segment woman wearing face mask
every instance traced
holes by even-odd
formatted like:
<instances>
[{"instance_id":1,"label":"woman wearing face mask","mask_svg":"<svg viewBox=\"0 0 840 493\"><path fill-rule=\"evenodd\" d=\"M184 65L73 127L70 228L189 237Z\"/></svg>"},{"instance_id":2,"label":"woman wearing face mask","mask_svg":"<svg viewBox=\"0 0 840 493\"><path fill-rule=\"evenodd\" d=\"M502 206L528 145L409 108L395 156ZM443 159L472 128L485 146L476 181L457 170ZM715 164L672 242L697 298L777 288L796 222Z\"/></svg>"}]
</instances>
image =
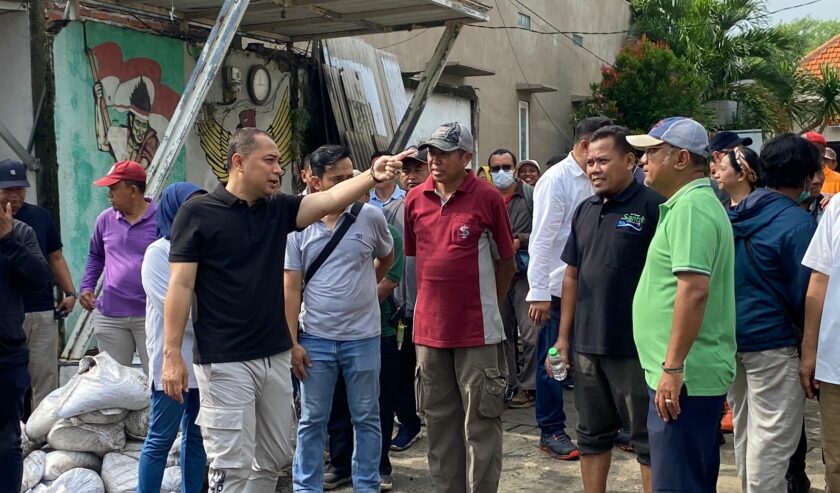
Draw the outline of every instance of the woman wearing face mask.
<instances>
[{"instance_id":1,"label":"woman wearing face mask","mask_svg":"<svg viewBox=\"0 0 840 493\"><path fill-rule=\"evenodd\" d=\"M729 211L735 238L736 352L736 377L728 395L733 414L736 465L745 493L787 492L786 474L789 460L796 450L802 430L805 395L799 383L799 357L797 348L801 341L805 297L811 271L800 264L816 228L816 221L797 204L809 192L806 188L810 178L821 168L817 148L795 134L783 134L767 142L762 149L760 174L763 187L755 190Z\"/></svg>"},{"instance_id":2,"label":"woman wearing face mask","mask_svg":"<svg viewBox=\"0 0 840 493\"><path fill-rule=\"evenodd\" d=\"M726 153L717 166L713 177L717 183L719 189L727 193L730 198L724 205L728 207L734 207L751 193L758 185L759 178L758 171L760 166L758 154L746 147L739 147Z\"/></svg>"},{"instance_id":3,"label":"woman wearing face mask","mask_svg":"<svg viewBox=\"0 0 840 493\"><path fill-rule=\"evenodd\" d=\"M489 166L480 166L476 172L476 177L493 185L493 180L492 180Z\"/></svg>"}]
</instances>

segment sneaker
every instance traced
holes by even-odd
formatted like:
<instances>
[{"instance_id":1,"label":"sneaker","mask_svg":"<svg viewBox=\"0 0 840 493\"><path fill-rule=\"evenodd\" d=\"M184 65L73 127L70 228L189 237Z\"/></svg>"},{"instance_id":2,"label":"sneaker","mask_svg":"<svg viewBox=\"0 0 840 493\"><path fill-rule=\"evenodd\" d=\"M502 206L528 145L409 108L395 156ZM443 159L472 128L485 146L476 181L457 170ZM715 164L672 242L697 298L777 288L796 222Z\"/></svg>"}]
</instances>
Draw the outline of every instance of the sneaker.
<instances>
[{"instance_id":1,"label":"sneaker","mask_svg":"<svg viewBox=\"0 0 840 493\"><path fill-rule=\"evenodd\" d=\"M786 474L785 478L787 482L787 489L788 493L805 493L809 491L811 486L811 482L806 474L803 470L801 473L793 474Z\"/></svg>"},{"instance_id":2,"label":"sneaker","mask_svg":"<svg viewBox=\"0 0 840 493\"><path fill-rule=\"evenodd\" d=\"M328 466L323 479L323 490L333 490L343 485L351 483L352 479L351 475L342 476L335 472L335 468Z\"/></svg>"},{"instance_id":3,"label":"sneaker","mask_svg":"<svg viewBox=\"0 0 840 493\"><path fill-rule=\"evenodd\" d=\"M570 438L567 434L563 433L562 434L542 435L540 439L540 449L553 457L563 460L575 460L579 458L579 450L572 442Z\"/></svg>"},{"instance_id":4,"label":"sneaker","mask_svg":"<svg viewBox=\"0 0 840 493\"><path fill-rule=\"evenodd\" d=\"M420 438L421 434L419 430L414 432L401 425L398 431L392 442L390 449L393 451L402 451L406 450Z\"/></svg>"},{"instance_id":5,"label":"sneaker","mask_svg":"<svg viewBox=\"0 0 840 493\"><path fill-rule=\"evenodd\" d=\"M531 391L521 390L512 397L508 404L509 407L514 409L521 408L527 408L535 406L535 394Z\"/></svg>"},{"instance_id":6,"label":"sneaker","mask_svg":"<svg viewBox=\"0 0 840 493\"><path fill-rule=\"evenodd\" d=\"M634 448L631 441L631 437L629 432L623 429L618 431L618 435L615 441L616 446L623 451L628 452L634 452Z\"/></svg>"},{"instance_id":7,"label":"sneaker","mask_svg":"<svg viewBox=\"0 0 840 493\"><path fill-rule=\"evenodd\" d=\"M392 480L390 475L380 475L380 491L386 492L392 490L393 486Z\"/></svg>"}]
</instances>

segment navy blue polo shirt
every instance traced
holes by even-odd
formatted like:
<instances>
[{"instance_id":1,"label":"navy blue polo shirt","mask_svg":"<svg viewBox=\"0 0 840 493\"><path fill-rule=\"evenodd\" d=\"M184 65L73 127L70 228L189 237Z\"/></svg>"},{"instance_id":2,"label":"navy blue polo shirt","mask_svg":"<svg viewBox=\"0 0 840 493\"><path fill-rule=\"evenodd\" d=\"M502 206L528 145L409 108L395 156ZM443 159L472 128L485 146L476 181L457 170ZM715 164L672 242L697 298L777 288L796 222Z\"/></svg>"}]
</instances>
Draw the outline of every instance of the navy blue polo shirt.
<instances>
[{"instance_id":1,"label":"navy blue polo shirt","mask_svg":"<svg viewBox=\"0 0 840 493\"><path fill-rule=\"evenodd\" d=\"M34 231L41 251L45 259L49 260L49 255L61 249L62 243L51 216L48 210L40 206L24 203L13 217L30 226ZM53 282L40 292L26 294L23 299L25 313L55 310L53 287Z\"/></svg>"},{"instance_id":2,"label":"navy blue polo shirt","mask_svg":"<svg viewBox=\"0 0 840 493\"><path fill-rule=\"evenodd\" d=\"M594 195L581 203L574 213L571 230L561 260L578 269L578 285L574 327L574 350L581 353L617 357L634 357L637 353L633 337L632 314L633 298L644 266L648 248L655 232L659 214L659 205L665 201L661 195L634 180L627 188L605 202L601 197Z\"/></svg>"}]
</instances>

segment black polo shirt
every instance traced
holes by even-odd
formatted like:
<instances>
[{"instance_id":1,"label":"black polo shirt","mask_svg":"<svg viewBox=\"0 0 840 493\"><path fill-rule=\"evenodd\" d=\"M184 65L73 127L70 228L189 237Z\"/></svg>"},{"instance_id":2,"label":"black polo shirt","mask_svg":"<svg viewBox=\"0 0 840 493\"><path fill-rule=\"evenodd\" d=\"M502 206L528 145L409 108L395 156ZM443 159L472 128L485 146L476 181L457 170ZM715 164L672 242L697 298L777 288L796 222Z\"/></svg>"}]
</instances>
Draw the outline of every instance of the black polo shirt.
<instances>
[{"instance_id":1,"label":"black polo shirt","mask_svg":"<svg viewBox=\"0 0 840 493\"><path fill-rule=\"evenodd\" d=\"M41 251L45 259L49 260L49 255L61 249L62 244L54 223L48 210L40 206L24 203L19 210L15 213L14 218L30 226L34 230ZM55 307L55 296L53 292L53 284L51 283L39 292L25 294L23 300L25 313L52 311Z\"/></svg>"},{"instance_id":2,"label":"black polo shirt","mask_svg":"<svg viewBox=\"0 0 840 493\"><path fill-rule=\"evenodd\" d=\"M662 196L634 180L627 188L606 202L596 195L582 202L574 213L571 232L562 255L562 260L578 269L578 285L574 327L574 350L583 353L619 357L632 357L637 354L633 337L632 316L633 298L644 266L648 248L656 228L659 215L659 205L665 201Z\"/></svg>"},{"instance_id":3,"label":"black polo shirt","mask_svg":"<svg viewBox=\"0 0 840 493\"><path fill-rule=\"evenodd\" d=\"M170 262L198 263L195 290L198 307L193 319L196 341L194 362L200 364L245 361L271 356L290 349L292 345L285 316L283 281L287 233L300 230L296 225L296 219L303 197L278 194L249 206L220 185L213 192L189 201L179 209L172 228Z\"/></svg>"}]
</instances>

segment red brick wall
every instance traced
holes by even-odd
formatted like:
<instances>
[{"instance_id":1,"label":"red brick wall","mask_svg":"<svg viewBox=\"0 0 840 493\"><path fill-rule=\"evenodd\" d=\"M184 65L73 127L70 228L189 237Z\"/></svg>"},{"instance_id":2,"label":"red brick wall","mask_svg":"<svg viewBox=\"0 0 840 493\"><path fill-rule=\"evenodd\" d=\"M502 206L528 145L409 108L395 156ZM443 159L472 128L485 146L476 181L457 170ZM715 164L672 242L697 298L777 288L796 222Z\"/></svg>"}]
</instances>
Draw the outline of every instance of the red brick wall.
<instances>
[{"instance_id":1,"label":"red brick wall","mask_svg":"<svg viewBox=\"0 0 840 493\"><path fill-rule=\"evenodd\" d=\"M89 19L132 28L136 30L174 35L179 34L179 28L177 23L163 21L145 16L135 16L80 4L80 15L82 19ZM51 0L44 1L45 13L45 17L49 23L63 20L65 7Z\"/></svg>"}]
</instances>

